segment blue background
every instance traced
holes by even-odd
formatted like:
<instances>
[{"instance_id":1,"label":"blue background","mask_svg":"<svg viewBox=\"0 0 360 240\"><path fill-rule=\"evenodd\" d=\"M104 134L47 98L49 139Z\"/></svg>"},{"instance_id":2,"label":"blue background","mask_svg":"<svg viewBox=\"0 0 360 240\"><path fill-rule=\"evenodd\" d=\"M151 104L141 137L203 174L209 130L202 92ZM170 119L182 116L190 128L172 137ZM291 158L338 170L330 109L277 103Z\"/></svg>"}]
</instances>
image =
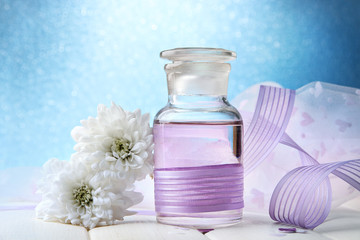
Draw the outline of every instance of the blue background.
<instances>
[{"instance_id":1,"label":"blue background","mask_svg":"<svg viewBox=\"0 0 360 240\"><path fill-rule=\"evenodd\" d=\"M127 110L141 108L143 112L150 112L152 117L167 102L166 78L162 68L166 61L159 58L159 52L168 48L203 46L229 49L237 52L238 58L232 65L229 87L229 100L253 84L265 81L275 81L286 87L295 89L313 81L322 81L360 88L360 1L340 0L317 1L313 0L253 1L249 0L237 1L211 0L203 1L85 1L20 0L0 1L0 169L19 166L39 166L52 157L69 159L74 143L70 135L71 129L88 116L95 116L98 103L109 105L112 100Z\"/></svg>"}]
</instances>

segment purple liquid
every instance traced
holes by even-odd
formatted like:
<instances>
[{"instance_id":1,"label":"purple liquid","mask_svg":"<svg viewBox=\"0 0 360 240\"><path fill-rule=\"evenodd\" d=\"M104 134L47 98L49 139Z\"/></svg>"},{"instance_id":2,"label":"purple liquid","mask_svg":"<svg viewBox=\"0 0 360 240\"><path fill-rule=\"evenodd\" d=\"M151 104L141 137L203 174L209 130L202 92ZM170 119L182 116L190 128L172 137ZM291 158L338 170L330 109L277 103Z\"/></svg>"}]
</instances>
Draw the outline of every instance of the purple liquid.
<instances>
[{"instance_id":1,"label":"purple liquid","mask_svg":"<svg viewBox=\"0 0 360 240\"><path fill-rule=\"evenodd\" d=\"M231 164L242 164L242 156L243 126L241 121L222 123L218 122L184 123L160 123L155 120L153 130L154 134L155 150L155 169L174 168L182 168L208 166ZM238 222L242 216L242 208L237 209L212 211L204 212L182 212L182 213L167 211L157 211L157 221L168 224L192 227L203 229L219 227L233 224ZM221 198L228 198L230 203L232 198L225 195ZM172 195L171 190L168 195Z\"/></svg>"}]
</instances>

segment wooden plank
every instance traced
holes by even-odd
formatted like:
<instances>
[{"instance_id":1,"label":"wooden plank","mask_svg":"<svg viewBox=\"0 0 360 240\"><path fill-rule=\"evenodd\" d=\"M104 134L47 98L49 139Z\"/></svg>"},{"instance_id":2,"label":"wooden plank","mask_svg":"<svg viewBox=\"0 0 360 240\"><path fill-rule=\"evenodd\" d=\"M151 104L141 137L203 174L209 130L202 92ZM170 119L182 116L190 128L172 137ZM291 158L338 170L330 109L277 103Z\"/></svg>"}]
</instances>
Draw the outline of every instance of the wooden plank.
<instances>
[{"instance_id":1,"label":"wooden plank","mask_svg":"<svg viewBox=\"0 0 360 240\"><path fill-rule=\"evenodd\" d=\"M89 231L89 233L91 240L104 240L102 239L111 240L138 240L142 239L151 240L160 240L164 239L169 240L207 240L209 239L197 230L184 228L179 227L160 224L156 222L155 217L151 216L143 216L137 215L135 216L126 217L123 223L117 225L95 228Z\"/></svg>"},{"instance_id":2,"label":"wooden plank","mask_svg":"<svg viewBox=\"0 0 360 240\"><path fill-rule=\"evenodd\" d=\"M336 240L348 239L352 239L356 240L360 239L360 212L353 209L340 208L332 211L326 221L314 230L307 230L306 233L283 233L278 231L278 228L287 226L273 222L268 215L263 215L245 212L244 217L241 223L230 227L217 229L210 232L204 235L197 231L197 230L165 225L157 223L154 216L148 216L138 215L127 217L121 224L111 226L94 228L88 232L83 227L66 224L47 222L36 219L34 210L24 210L0 211L0 240L15 240L32 239L43 240L47 239L58 240L62 239L77 240L99 240L105 239L110 240L165 239L178 240L176 239L203 240L225 240L278 239L286 240L291 239L297 240L308 239L332 239Z\"/></svg>"},{"instance_id":3,"label":"wooden plank","mask_svg":"<svg viewBox=\"0 0 360 240\"><path fill-rule=\"evenodd\" d=\"M285 225L274 222L268 215L263 215L245 212L243 219L239 224L230 227L224 228L220 228L207 233L206 235L209 239L214 240L240 240L257 240L262 239L271 240L275 239L288 240L309 240L314 239L319 240L328 238L316 232L309 230L306 231L306 233L284 233L279 231L278 228L289 227Z\"/></svg>"},{"instance_id":4,"label":"wooden plank","mask_svg":"<svg viewBox=\"0 0 360 240\"><path fill-rule=\"evenodd\" d=\"M35 210L13 210L11 211L0 211L0 240L45 240L65 240L90 240L87 230L85 228L68 224L64 224L51 222L45 222L41 220L35 218Z\"/></svg>"},{"instance_id":5,"label":"wooden plank","mask_svg":"<svg viewBox=\"0 0 360 240\"><path fill-rule=\"evenodd\" d=\"M314 230L322 235L334 240L360 240L360 208L357 210L344 208L342 207L337 209L332 210L324 223L320 225Z\"/></svg>"}]
</instances>

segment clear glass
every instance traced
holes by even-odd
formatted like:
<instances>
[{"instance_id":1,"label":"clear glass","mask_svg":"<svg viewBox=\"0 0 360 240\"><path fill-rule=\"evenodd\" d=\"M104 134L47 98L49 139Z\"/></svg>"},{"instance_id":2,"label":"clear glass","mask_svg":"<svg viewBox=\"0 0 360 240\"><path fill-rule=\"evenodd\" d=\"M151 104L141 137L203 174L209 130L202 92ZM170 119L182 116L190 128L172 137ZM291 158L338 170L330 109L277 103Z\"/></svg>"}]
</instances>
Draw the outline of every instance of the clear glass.
<instances>
[{"instance_id":1,"label":"clear glass","mask_svg":"<svg viewBox=\"0 0 360 240\"><path fill-rule=\"evenodd\" d=\"M227 87L230 64L225 62L237 58L234 52L222 49L202 48L180 48L161 52L160 57L174 61L164 66L167 74L168 92L168 104L158 112L154 120L154 134L155 150L154 154L155 164L155 169L182 168L219 165L226 164L242 164L243 134L243 125L241 115L227 100ZM242 208L229 210L211 211L198 213L186 212L157 211L157 220L162 223L181 226L192 227L199 229L211 229L237 223L242 217Z\"/></svg>"}]
</instances>

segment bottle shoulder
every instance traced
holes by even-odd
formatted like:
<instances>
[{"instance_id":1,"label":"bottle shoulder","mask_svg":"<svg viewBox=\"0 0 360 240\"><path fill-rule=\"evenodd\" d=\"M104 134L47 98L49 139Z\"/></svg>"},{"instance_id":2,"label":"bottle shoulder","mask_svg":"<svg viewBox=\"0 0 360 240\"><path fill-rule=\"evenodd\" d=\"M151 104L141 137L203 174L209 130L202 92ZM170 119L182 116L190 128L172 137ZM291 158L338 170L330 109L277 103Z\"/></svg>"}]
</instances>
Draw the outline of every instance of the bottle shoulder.
<instances>
[{"instance_id":1,"label":"bottle shoulder","mask_svg":"<svg viewBox=\"0 0 360 240\"><path fill-rule=\"evenodd\" d=\"M236 108L226 102L220 106L213 107L199 108L188 108L173 106L172 104L168 104L159 111L155 116L154 120L158 122L201 122L205 121L210 122L235 122L242 121L242 117Z\"/></svg>"}]
</instances>

